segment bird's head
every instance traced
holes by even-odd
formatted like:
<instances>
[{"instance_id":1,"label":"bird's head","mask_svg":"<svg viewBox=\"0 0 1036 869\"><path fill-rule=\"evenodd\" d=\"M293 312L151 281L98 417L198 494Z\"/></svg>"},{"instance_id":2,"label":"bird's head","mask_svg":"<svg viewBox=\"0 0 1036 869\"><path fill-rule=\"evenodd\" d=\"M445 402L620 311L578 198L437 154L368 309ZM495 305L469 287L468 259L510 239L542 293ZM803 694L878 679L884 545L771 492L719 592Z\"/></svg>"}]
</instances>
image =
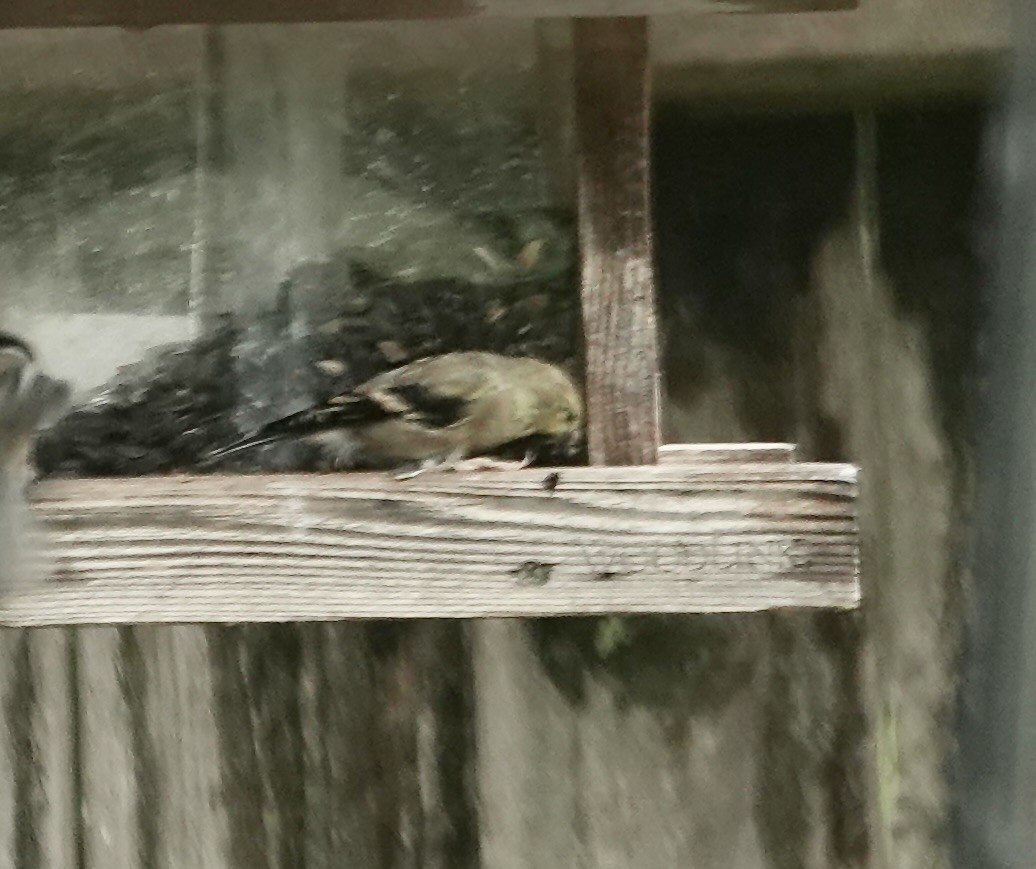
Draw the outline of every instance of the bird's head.
<instances>
[{"instance_id":1,"label":"bird's head","mask_svg":"<svg viewBox=\"0 0 1036 869\"><path fill-rule=\"evenodd\" d=\"M537 404L533 425L536 434L557 445L567 458L575 458L580 454L584 441L585 414L583 400L574 382L561 370L552 366L545 370L536 390Z\"/></svg>"}]
</instances>

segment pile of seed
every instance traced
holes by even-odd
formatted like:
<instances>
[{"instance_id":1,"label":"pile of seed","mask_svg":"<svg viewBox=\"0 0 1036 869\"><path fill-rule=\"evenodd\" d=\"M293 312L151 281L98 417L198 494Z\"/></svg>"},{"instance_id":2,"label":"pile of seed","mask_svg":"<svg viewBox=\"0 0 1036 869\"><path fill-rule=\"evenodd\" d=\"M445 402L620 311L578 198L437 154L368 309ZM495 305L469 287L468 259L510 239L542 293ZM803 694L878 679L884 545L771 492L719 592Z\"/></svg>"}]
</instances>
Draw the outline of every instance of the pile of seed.
<instances>
[{"instance_id":1,"label":"pile of seed","mask_svg":"<svg viewBox=\"0 0 1036 869\"><path fill-rule=\"evenodd\" d=\"M208 452L271 420L344 391L374 375L420 357L461 350L485 350L511 355L529 355L577 368L580 330L576 274L489 288L451 279L405 284L382 279L350 266L346 291L341 288L341 265L306 264L305 291L295 292L300 282L289 275L273 310L254 315L225 315L200 340L155 349L143 360L120 370L111 380L39 439L36 458L41 477L128 476L174 472L198 472ZM317 452L306 444L284 444L241 453L219 467L240 470L313 470L322 467ZM314 317L310 304L315 284L324 314Z\"/></svg>"}]
</instances>

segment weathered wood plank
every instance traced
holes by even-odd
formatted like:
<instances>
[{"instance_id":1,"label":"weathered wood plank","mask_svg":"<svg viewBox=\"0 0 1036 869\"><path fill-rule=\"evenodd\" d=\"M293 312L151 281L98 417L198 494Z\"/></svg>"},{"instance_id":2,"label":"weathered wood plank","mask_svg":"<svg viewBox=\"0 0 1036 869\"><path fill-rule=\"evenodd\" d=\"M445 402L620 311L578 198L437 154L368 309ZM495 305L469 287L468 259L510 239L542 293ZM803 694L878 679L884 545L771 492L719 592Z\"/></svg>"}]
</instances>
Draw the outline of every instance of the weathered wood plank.
<instances>
[{"instance_id":1,"label":"weathered wood plank","mask_svg":"<svg viewBox=\"0 0 1036 869\"><path fill-rule=\"evenodd\" d=\"M795 464L611 467L424 476L406 485L380 474L180 477L49 482L41 486L33 506L44 523L58 581L41 590L11 596L0 611L3 623L14 625L169 622L318 620L346 618L429 617L760 609L778 606L852 606L856 605L855 469L848 465Z\"/></svg>"},{"instance_id":2,"label":"weathered wood plank","mask_svg":"<svg viewBox=\"0 0 1036 869\"><path fill-rule=\"evenodd\" d=\"M152 756L134 737L141 734L131 713L133 703L142 703L142 698L136 696L139 680L126 667L120 649L125 643L127 628L118 629L105 627L79 629L78 687L82 741L91 747L82 759L82 791L80 798L84 819L85 838L82 849L88 865L101 865L115 869L135 869L148 855L145 844L140 841L140 831L155 828L138 817L146 792L139 789L138 781Z\"/></svg>"},{"instance_id":3,"label":"weathered wood plank","mask_svg":"<svg viewBox=\"0 0 1036 869\"><path fill-rule=\"evenodd\" d=\"M947 865L951 798L948 772L956 749L946 723L960 679L958 653L968 574L961 555L972 509L973 405L978 378L974 369L986 290L976 251L960 227L974 225L982 212L976 169L985 153L987 116L977 106L919 112L915 108L877 116L863 110L857 117L857 168L851 218L833 229L818 253L815 269L821 411L837 425L841 447L835 455L859 462L868 472L861 478L860 523L868 601L862 675L868 695L868 822L873 832L873 866Z\"/></svg>"},{"instance_id":4,"label":"weathered wood plank","mask_svg":"<svg viewBox=\"0 0 1036 869\"><path fill-rule=\"evenodd\" d=\"M804 459L846 460L842 428L819 404L819 381L833 369L813 328L848 328L849 322L832 321L846 310L821 315L817 292L860 295L851 256L817 266L817 251L827 248L832 232L853 232L847 209L854 163L852 117L846 115L704 119L688 106L671 106L657 118L655 176L674 180L659 191L656 215L660 285L674 318L666 323L671 406L669 439L787 439L796 442ZM725 666L734 668L723 697L751 691L760 708L742 731L724 730L704 754L702 731L718 722L724 706L703 692L692 701L685 746L701 758L698 776L686 784L687 801L673 804L669 811L712 822L710 841L668 860L682 865L861 869L870 863L863 771L871 744L860 689L859 636L874 628L856 612L808 612L722 617L719 631L695 643L710 672ZM681 647L676 623L703 623L697 618L646 622L614 657L631 659L624 671L632 688L664 669ZM728 771L744 763L751 767L753 802L727 813L725 802L742 783ZM838 366L860 363L854 345L832 340L824 350L837 355ZM760 846L756 856L735 860L721 854L734 852L754 831ZM830 394L843 407L856 407L857 396L844 382ZM662 714L678 721L682 711L676 693ZM760 642L747 661L737 659L751 642L746 635ZM916 625L916 614L928 609L914 605L901 616ZM861 480L870 480L875 466L862 462ZM638 842L653 841L638 830Z\"/></svg>"},{"instance_id":5,"label":"weathered wood plank","mask_svg":"<svg viewBox=\"0 0 1036 869\"><path fill-rule=\"evenodd\" d=\"M712 13L778 13L839 10L856 7L856 0L310 0L304 3L289 3L267 0L69 0L44 4L27 0L9 0L0 7L0 28L25 28L111 26L143 28L172 24L205 24L281 23L416 19L442 19L484 16L535 18Z\"/></svg>"},{"instance_id":6,"label":"weathered wood plank","mask_svg":"<svg viewBox=\"0 0 1036 869\"><path fill-rule=\"evenodd\" d=\"M301 654L299 689L299 719L302 742L304 808L304 865L316 869L334 869L340 865L379 866L379 825L393 813L385 810L386 789L380 786L386 761L379 750L360 750L384 740L385 723L379 719L379 711L387 707L377 682L378 668L363 625L321 624L300 627Z\"/></svg>"},{"instance_id":7,"label":"weathered wood plank","mask_svg":"<svg viewBox=\"0 0 1036 869\"><path fill-rule=\"evenodd\" d=\"M211 626L156 625L81 629L79 677L83 751L84 864L126 869L187 866L266 867L377 865L389 849L402 865L436 865L428 855L456 853L455 822L442 816L456 810L452 795L458 777L439 760L461 750L442 705L452 702L451 686L466 670L448 654L449 666L439 665L439 655L449 650L454 623L417 623L399 627L383 624ZM435 648L412 647L435 632ZM397 835L409 825L420 827L416 835ZM55 632L23 631L29 637Z\"/></svg>"},{"instance_id":8,"label":"weathered wood plank","mask_svg":"<svg viewBox=\"0 0 1036 869\"><path fill-rule=\"evenodd\" d=\"M149 758L151 780L138 777L139 827L152 832L151 852L141 864L167 867L228 865L229 844L229 809L224 799L219 723L215 698L215 678L210 663L211 654L205 630L195 625L179 625L161 629L122 629L127 636L127 654L136 659L138 697L129 697L137 717L135 739Z\"/></svg>"},{"instance_id":9,"label":"weathered wood plank","mask_svg":"<svg viewBox=\"0 0 1036 869\"><path fill-rule=\"evenodd\" d=\"M479 776L483 800L483 858L486 869L532 869L545 866L634 867L638 869L772 867L752 821L759 789L755 760L763 721L757 693L765 684L766 668L750 669L745 664L769 651L763 636L739 630L735 667L707 643L717 637L702 630L700 620L730 622L730 615L680 618L685 647L700 649L681 674L679 664L671 669L672 685L659 679L656 661L638 653L658 692L669 696L668 705L661 710L633 700L619 689L614 675L589 666L584 670L583 693L577 704L559 688L556 671L544 670L544 648L520 622L497 620L479 627L475 646L479 697L490 696L493 705L479 712ZM675 626L636 620L646 635L673 631ZM575 645L561 646L573 656L568 665L585 666ZM550 627L577 633L583 619L566 625L553 621ZM630 660L627 672L634 681L638 663ZM663 655L680 654L665 644Z\"/></svg>"},{"instance_id":10,"label":"weathered wood plank","mask_svg":"<svg viewBox=\"0 0 1036 869\"><path fill-rule=\"evenodd\" d=\"M228 865L227 807L222 799L222 769L214 715L212 676L204 630L195 626L166 626L159 628L89 628L80 631L79 690L82 754L81 798L84 815L84 856L87 864L129 869L140 866Z\"/></svg>"},{"instance_id":11,"label":"weathered wood plank","mask_svg":"<svg viewBox=\"0 0 1036 869\"><path fill-rule=\"evenodd\" d=\"M658 464L673 465L716 463L739 464L790 462L795 460L795 445L780 443L764 444L716 444L664 444L658 448Z\"/></svg>"},{"instance_id":12,"label":"weathered wood plank","mask_svg":"<svg viewBox=\"0 0 1036 869\"><path fill-rule=\"evenodd\" d=\"M660 432L660 384L656 305L652 273L649 192L648 121L649 107L648 22L643 19L583 19L574 23L576 120L579 146L577 174L585 353L588 444L593 464L654 464Z\"/></svg>"},{"instance_id":13,"label":"weathered wood plank","mask_svg":"<svg viewBox=\"0 0 1036 869\"><path fill-rule=\"evenodd\" d=\"M79 866L75 754L76 729L71 689L69 633L57 630L33 631L4 631L0 631L0 865L16 867L40 866L69 869Z\"/></svg>"}]
</instances>

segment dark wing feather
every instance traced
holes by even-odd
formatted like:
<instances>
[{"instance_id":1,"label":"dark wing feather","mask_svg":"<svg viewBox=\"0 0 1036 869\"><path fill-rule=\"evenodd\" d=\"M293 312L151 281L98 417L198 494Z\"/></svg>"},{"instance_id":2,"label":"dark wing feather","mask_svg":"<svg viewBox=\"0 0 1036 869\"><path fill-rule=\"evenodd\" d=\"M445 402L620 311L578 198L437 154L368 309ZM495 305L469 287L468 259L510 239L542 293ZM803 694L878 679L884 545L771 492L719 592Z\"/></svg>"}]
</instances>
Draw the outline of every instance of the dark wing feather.
<instances>
[{"instance_id":1,"label":"dark wing feather","mask_svg":"<svg viewBox=\"0 0 1036 869\"><path fill-rule=\"evenodd\" d=\"M383 390L400 399L407 409L402 413L408 418L429 428L444 428L457 423L466 416L469 401L456 395L448 395L433 391L418 383L403 383Z\"/></svg>"},{"instance_id":2,"label":"dark wing feather","mask_svg":"<svg viewBox=\"0 0 1036 869\"><path fill-rule=\"evenodd\" d=\"M329 401L324 404L292 414L267 424L256 432L256 436L284 439L303 437L332 429L343 428L376 422L394 415L373 397L363 394L350 394Z\"/></svg>"},{"instance_id":3,"label":"dark wing feather","mask_svg":"<svg viewBox=\"0 0 1036 869\"><path fill-rule=\"evenodd\" d=\"M206 465L232 454L256 447L299 438L337 428L343 429L388 418L394 415L372 396L357 393L335 398L324 404L297 412L273 421L237 441L209 453L202 465Z\"/></svg>"},{"instance_id":4,"label":"dark wing feather","mask_svg":"<svg viewBox=\"0 0 1036 869\"><path fill-rule=\"evenodd\" d=\"M396 417L403 417L416 424L432 428L445 428L464 419L469 403L468 397L485 384L485 377L478 366L442 365L447 357L433 357L410 364L372 379L352 393L331 399L322 405L295 413L272 422L236 442L209 454L204 464L208 464L232 453L285 440L301 438L327 431L366 425ZM428 382L435 383L435 388L429 388ZM428 377L433 371L438 377Z\"/></svg>"}]
</instances>

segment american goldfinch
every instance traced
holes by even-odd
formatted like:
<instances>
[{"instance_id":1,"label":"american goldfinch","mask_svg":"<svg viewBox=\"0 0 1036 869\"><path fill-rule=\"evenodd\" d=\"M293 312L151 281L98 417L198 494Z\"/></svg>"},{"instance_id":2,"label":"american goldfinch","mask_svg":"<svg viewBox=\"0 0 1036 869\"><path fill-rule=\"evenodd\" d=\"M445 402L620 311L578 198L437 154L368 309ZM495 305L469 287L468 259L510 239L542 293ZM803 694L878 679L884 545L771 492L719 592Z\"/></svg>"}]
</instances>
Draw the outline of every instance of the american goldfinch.
<instances>
[{"instance_id":1,"label":"american goldfinch","mask_svg":"<svg viewBox=\"0 0 1036 869\"><path fill-rule=\"evenodd\" d=\"M33 530L32 518L25 501L25 487L33 475L30 460L34 436L37 430L53 422L67 403L70 391L67 383L52 378L36 370L32 351L25 341L0 330L0 554L0 594L25 585L37 576L42 563L38 554L31 551L29 538Z\"/></svg>"},{"instance_id":2,"label":"american goldfinch","mask_svg":"<svg viewBox=\"0 0 1036 869\"><path fill-rule=\"evenodd\" d=\"M322 445L337 465L399 466L415 462L419 468L401 479L429 469L464 469L525 467L540 450L549 447L574 455L582 442L583 404L574 382L558 367L533 358L514 358L473 350L420 359L372 378L350 392L268 424L240 440L209 455L207 464L244 449L291 439L308 438ZM486 457L505 447L525 446L527 458L521 463L492 461Z\"/></svg>"}]
</instances>

